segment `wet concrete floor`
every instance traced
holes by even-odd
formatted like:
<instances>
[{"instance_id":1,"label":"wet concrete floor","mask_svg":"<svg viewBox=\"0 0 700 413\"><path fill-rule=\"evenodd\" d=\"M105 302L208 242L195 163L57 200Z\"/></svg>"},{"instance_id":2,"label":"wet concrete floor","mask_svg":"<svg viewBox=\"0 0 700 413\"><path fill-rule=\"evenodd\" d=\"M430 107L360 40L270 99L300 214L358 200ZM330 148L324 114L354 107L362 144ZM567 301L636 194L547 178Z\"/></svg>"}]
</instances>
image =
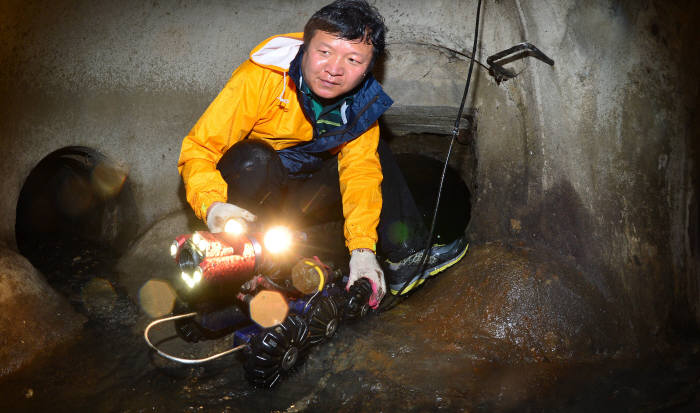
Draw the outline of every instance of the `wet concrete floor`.
<instances>
[{"instance_id":1,"label":"wet concrete floor","mask_svg":"<svg viewBox=\"0 0 700 413\"><path fill-rule=\"evenodd\" d=\"M371 315L359 322L342 326L332 340L314 348L292 374L272 390L252 388L245 379L240 358L233 355L203 365L187 366L165 360L149 351L140 335L144 317L135 304L121 294L118 284L108 300L86 299L76 284L67 284L62 288L77 308L91 317L80 337L27 369L0 381L0 412L70 411L111 412L178 412L417 411L438 411L515 412L525 411L586 412L595 411L695 412L700 410L700 340L679 341L660 352L637 358L613 358L582 362L575 359L513 362L484 357L476 347L484 343L452 342L430 337L431 322L421 302L430 300L418 293L388 313ZM102 272L104 281L110 279L108 268L99 268L101 259L97 253L86 251L68 263L73 271ZM448 279L494 254L493 246L473 246L466 260L441 276ZM204 352L225 344L225 338L217 343L196 344L190 353ZM438 290L428 284L422 291L433 294ZM175 348L180 350L188 348L173 340ZM92 281L85 277L82 290Z\"/></svg>"}]
</instances>

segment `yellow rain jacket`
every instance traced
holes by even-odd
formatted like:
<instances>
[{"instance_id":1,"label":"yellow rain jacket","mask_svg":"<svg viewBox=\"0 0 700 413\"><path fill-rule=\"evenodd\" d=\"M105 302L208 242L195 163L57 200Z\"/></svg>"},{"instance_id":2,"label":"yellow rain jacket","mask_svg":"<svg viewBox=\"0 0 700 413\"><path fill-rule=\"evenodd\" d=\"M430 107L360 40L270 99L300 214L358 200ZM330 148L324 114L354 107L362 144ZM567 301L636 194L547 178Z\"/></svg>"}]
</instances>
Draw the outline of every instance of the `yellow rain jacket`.
<instances>
[{"instance_id":1,"label":"yellow rain jacket","mask_svg":"<svg viewBox=\"0 0 700 413\"><path fill-rule=\"evenodd\" d=\"M227 202L227 185L216 168L218 161L231 146L242 139L251 138L263 139L275 148L291 175L313 172L321 159L314 155L323 152L338 153L339 182L345 219L344 232L348 249L365 248L375 249L377 238L377 228L382 205L381 187L382 175L377 150L379 135L378 117L393 103L370 73L353 97L353 103L347 110L347 123L320 136L315 136L314 128L305 115L305 110L313 118L307 96L297 92L300 76L302 32L270 37L252 50L249 58L236 69L227 83L183 141L178 167L185 184L187 199L198 217L205 220L208 208L213 202Z\"/></svg>"}]
</instances>

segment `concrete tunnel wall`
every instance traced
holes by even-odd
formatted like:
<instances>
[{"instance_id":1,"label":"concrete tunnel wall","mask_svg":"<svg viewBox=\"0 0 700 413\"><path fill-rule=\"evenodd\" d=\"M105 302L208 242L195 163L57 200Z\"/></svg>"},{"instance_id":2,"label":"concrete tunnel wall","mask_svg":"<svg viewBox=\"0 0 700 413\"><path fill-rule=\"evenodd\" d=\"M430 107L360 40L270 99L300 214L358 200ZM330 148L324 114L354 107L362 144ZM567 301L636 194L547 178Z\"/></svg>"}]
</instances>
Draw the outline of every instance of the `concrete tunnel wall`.
<instances>
[{"instance_id":1,"label":"concrete tunnel wall","mask_svg":"<svg viewBox=\"0 0 700 413\"><path fill-rule=\"evenodd\" d=\"M628 317L635 333L645 337L662 331L671 320L700 322L700 298L697 259L698 223L696 184L698 43L692 30L698 6L658 1L566 1L558 2L484 1L477 58L484 63L488 56L522 41L530 41L556 61L553 67L531 58L511 63L520 76L498 85L483 68L476 66L468 106L477 110L477 132L473 144L477 155L476 176L471 186L474 203L469 236L476 241L514 240L551 249L584 268L591 282ZM15 249L15 214L19 193L30 171L48 154L65 146L80 145L94 148L127 168L137 211L138 234L167 213L186 208L176 167L181 140L252 47L270 35L301 30L308 16L327 1L124 2L64 0L53 2L9 0L0 5L0 53L1 129L0 144L3 149L0 243ZM447 1L380 0L375 3L387 20L389 57L381 67L380 79L398 106L458 106L467 72L466 54L471 48L476 1Z\"/></svg>"}]
</instances>

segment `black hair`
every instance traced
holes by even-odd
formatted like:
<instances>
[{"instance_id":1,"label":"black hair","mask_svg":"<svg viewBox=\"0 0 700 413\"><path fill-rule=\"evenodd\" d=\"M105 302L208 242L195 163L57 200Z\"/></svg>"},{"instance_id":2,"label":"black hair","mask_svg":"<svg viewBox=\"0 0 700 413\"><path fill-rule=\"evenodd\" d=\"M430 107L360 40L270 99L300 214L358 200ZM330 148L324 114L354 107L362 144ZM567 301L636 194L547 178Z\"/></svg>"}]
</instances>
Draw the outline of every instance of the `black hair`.
<instances>
[{"instance_id":1,"label":"black hair","mask_svg":"<svg viewBox=\"0 0 700 413\"><path fill-rule=\"evenodd\" d=\"M375 7L369 4L364 0L338 0L320 9L309 19L304 28L304 44L308 45L315 32L319 30L336 35L341 39L362 41L373 46L373 54L368 70L372 68L376 59L384 53L386 28L383 18Z\"/></svg>"}]
</instances>

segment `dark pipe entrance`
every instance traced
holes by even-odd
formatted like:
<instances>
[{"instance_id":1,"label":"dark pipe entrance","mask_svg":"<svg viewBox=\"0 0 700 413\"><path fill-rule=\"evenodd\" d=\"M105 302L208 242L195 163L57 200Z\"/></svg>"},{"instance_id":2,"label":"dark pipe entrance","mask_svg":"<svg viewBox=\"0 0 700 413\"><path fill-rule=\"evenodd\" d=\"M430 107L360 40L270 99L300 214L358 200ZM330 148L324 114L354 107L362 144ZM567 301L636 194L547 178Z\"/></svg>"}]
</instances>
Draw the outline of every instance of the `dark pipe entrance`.
<instances>
[{"instance_id":1,"label":"dark pipe entrance","mask_svg":"<svg viewBox=\"0 0 700 413\"><path fill-rule=\"evenodd\" d=\"M31 171L20 193L16 214L16 238L19 251L39 269L56 288L67 294L65 278L80 278L92 276L81 272L90 272L90 259L94 267L112 261L124 251L133 234L135 227L135 208L126 170L91 148L74 146L63 148L48 155ZM79 262L82 266L80 272L74 268Z\"/></svg>"},{"instance_id":2,"label":"dark pipe entrance","mask_svg":"<svg viewBox=\"0 0 700 413\"><path fill-rule=\"evenodd\" d=\"M428 157L424 155L409 153L396 154L396 159L425 223L426 228L430 228L439 187L439 183L443 168L443 162ZM443 187L443 191L435 229L435 241L442 243L448 243L464 234L471 216L471 198L470 193L464 181L454 169L448 167Z\"/></svg>"}]
</instances>

